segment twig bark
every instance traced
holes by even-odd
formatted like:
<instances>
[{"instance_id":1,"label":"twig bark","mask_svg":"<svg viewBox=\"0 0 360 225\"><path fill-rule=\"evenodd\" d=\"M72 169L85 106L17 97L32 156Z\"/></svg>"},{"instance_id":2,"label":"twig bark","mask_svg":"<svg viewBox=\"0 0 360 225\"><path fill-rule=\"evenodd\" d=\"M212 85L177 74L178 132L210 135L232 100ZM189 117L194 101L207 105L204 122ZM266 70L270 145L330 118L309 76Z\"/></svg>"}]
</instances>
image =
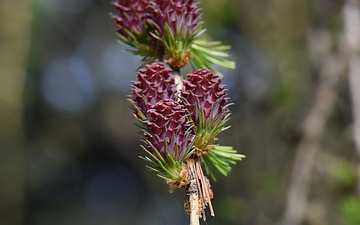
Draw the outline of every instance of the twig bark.
<instances>
[{"instance_id":1,"label":"twig bark","mask_svg":"<svg viewBox=\"0 0 360 225\"><path fill-rule=\"evenodd\" d=\"M185 161L188 167L189 174L189 184L186 188L186 193L184 206L190 218L190 225L199 225L199 218L203 218L204 221L206 221L206 217L205 210L206 206L209 206L211 216L215 216L213 208L211 202L211 198L213 198L213 195L209 181L204 175L201 166L199 159L196 155L194 158L190 158Z\"/></svg>"},{"instance_id":2,"label":"twig bark","mask_svg":"<svg viewBox=\"0 0 360 225\"><path fill-rule=\"evenodd\" d=\"M190 220L190 225L199 225L200 212L199 199L199 190L197 181L196 177L196 173L195 164L193 159L187 159L187 163L189 170L189 184L187 187L186 191L185 208L188 212ZM189 204L189 206L186 205Z\"/></svg>"},{"instance_id":3,"label":"twig bark","mask_svg":"<svg viewBox=\"0 0 360 225\"><path fill-rule=\"evenodd\" d=\"M199 217L198 212L199 204L199 197L197 193L190 193L190 197L189 195L190 201L190 208L190 225L199 225Z\"/></svg>"}]
</instances>

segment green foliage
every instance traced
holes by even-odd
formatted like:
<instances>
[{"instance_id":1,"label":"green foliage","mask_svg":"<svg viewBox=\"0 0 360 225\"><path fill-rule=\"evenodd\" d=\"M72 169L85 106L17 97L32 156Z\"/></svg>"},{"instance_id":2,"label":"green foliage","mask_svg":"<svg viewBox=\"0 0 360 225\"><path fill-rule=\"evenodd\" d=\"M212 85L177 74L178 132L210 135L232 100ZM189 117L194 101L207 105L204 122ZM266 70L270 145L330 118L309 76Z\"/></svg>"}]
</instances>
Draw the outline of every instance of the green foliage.
<instances>
[{"instance_id":1,"label":"green foliage","mask_svg":"<svg viewBox=\"0 0 360 225\"><path fill-rule=\"evenodd\" d=\"M196 127L196 131L195 146L200 149L204 150L208 146L213 144L216 139L217 135L221 132L226 130L231 127L225 125L230 119L230 115L231 115L227 109L228 105L223 109L222 113L211 119L207 118L205 118L205 114L204 109L199 106L199 102L197 102L196 105L195 110L199 111L199 117L198 122L195 127ZM216 107L217 102L212 105L211 111L212 111L216 110L215 105Z\"/></svg>"},{"instance_id":2,"label":"green foliage","mask_svg":"<svg viewBox=\"0 0 360 225\"><path fill-rule=\"evenodd\" d=\"M191 47L193 57L192 62L193 67L202 68L206 68L216 72L216 73L221 74L213 68L211 64L215 64L226 68L235 69L235 62L224 59L224 57L230 56L224 51L230 49L231 46L223 45L218 41L209 41L203 38L194 41Z\"/></svg>"},{"instance_id":3,"label":"green foliage","mask_svg":"<svg viewBox=\"0 0 360 225\"><path fill-rule=\"evenodd\" d=\"M196 125L195 146L203 151L208 152L201 156L201 160L203 164L208 175L216 182L216 178L212 170L214 168L219 171L221 175L227 176L231 169L231 165L236 164L237 161L241 161L246 156L239 153L230 146L226 146L214 145L214 142L218 140L217 135L223 131L227 130L231 126L224 126L230 119L230 113L227 109L228 105L223 109L222 113L213 119L205 118L204 113L205 115L204 109L200 108L197 102L195 109L199 111L199 117L198 122ZM211 111L215 111L214 107L217 103L214 103Z\"/></svg>"},{"instance_id":4,"label":"green foliage","mask_svg":"<svg viewBox=\"0 0 360 225\"><path fill-rule=\"evenodd\" d=\"M231 170L231 165L235 165L237 161L241 161L242 159L246 157L246 156L242 154L238 154L236 150L234 150L232 146L227 146L213 145L214 149L210 150L206 155L201 156L201 160L204 166L206 171L214 181L216 181L216 177L212 171L213 168L217 169L222 175L227 176L228 174Z\"/></svg>"},{"instance_id":5,"label":"green foliage","mask_svg":"<svg viewBox=\"0 0 360 225\"><path fill-rule=\"evenodd\" d=\"M340 207L341 216L344 221L345 224L348 225L359 225L360 223L360 199L354 196L351 196L346 198L341 202Z\"/></svg>"},{"instance_id":6,"label":"green foliage","mask_svg":"<svg viewBox=\"0 0 360 225\"><path fill-rule=\"evenodd\" d=\"M348 187L351 187L356 185L357 179L356 169L354 165L347 162L344 160L340 159L336 161L334 166L330 171L332 178L339 182L339 183Z\"/></svg>"},{"instance_id":7,"label":"green foliage","mask_svg":"<svg viewBox=\"0 0 360 225\"><path fill-rule=\"evenodd\" d=\"M150 63L156 60L158 56L158 49L154 45L155 41L150 38L149 39L149 34L148 34L150 29L148 25L144 23L143 28L144 32L141 32L135 29L135 27L133 31L127 30L125 30L127 35L127 37L124 36L119 33L117 33L118 38L117 41L126 46L132 47L134 49L131 49L125 50L131 54L138 56L143 57L143 61L147 63Z\"/></svg>"},{"instance_id":8,"label":"green foliage","mask_svg":"<svg viewBox=\"0 0 360 225\"><path fill-rule=\"evenodd\" d=\"M226 195L225 196L221 196L221 198L216 198L216 205L218 205L217 214L222 219L228 222L234 223L235 224L239 224L240 221L243 221L244 217L248 215L246 211L249 209L246 207L246 203L240 198L232 196Z\"/></svg>"},{"instance_id":9,"label":"green foliage","mask_svg":"<svg viewBox=\"0 0 360 225\"><path fill-rule=\"evenodd\" d=\"M170 154L167 148L165 140L166 157L163 157L158 150L154 147L150 141L144 140L145 144L151 147L154 153L154 154L149 151L142 144L141 146L148 156L138 156L142 159L148 162L151 165L147 165L148 169L156 173L158 177L162 178L170 184L174 184L178 185L182 181L183 177L181 173L182 167L182 163L189 157L190 157L194 150L190 144L187 149L185 154L183 154L181 158L175 158L178 154L178 150L176 147L174 156Z\"/></svg>"}]
</instances>

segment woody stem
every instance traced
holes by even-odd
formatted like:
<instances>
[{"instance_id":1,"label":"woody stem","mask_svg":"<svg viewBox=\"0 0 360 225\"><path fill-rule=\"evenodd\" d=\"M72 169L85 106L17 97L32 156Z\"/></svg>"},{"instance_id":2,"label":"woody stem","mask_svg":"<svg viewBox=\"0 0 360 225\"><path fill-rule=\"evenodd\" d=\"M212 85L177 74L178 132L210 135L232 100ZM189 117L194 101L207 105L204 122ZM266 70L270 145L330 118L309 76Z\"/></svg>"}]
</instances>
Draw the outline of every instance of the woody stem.
<instances>
[{"instance_id":1,"label":"woody stem","mask_svg":"<svg viewBox=\"0 0 360 225\"><path fill-rule=\"evenodd\" d=\"M186 160L189 170L189 183L186 189L186 197L188 198L189 204L189 209L190 225L199 225L200 212L201 208L199 205L199 190L196 177L196 172L194 159L190 158Z\"/></svg>"}]
</instances>

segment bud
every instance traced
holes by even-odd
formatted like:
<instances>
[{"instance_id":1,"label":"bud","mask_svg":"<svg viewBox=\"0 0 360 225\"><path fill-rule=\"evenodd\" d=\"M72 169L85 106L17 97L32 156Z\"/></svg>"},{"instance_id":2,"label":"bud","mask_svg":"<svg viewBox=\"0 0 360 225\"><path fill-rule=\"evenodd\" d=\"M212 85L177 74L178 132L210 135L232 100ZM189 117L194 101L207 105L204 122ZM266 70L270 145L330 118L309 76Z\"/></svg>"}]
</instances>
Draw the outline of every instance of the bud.
<instances>
[{"instance_id":1,"label":"bud","mask_svg":"<svg viewBox=\"0 0 360 225\"><path fill-rule=\"evenodd\" d=\"M171 68L178 69L187 65L190 61L199 68L207 68L213 70L212 64L217 64L224 67L231 68L235 68L235 63L224 59L228 54L223 51L229 49L229 46L225 46L218 42L209 41L199 37L206 31L202 27L201 10L193 0L118 0L112 3L116 13L111 15L115 22L119 39L124 44L135 48L135 50L128 50L131 54L142 56L144 62L149 63L157 60L166 62Z\"/></svg>"},{"instance_id":2,"label":"bud","mask_svg":"<svg viewBox=\"0 0 360 225\"><path fill-rule=\"evenodd\" d=\"M200 10L197 3L192 0L172 0L166 1L162 0L158 0L150 3L151 12L150 10L151 16L158 27L158 32L154 32L158 39L162 39L164 50L164 61L173 68L180 68L188 64L193 57L191 47L195 39L204 31L201 27L202 24Z\"/></svg>"},{"instance_id":3,"label":"bud","mask_svg":"<svg viewBox=\"0 0 360 225\"><path fill-rule=\"evenodd\" d=\"M137 50L130 50L128 51L134 54L143 56L151 61L153 61L158 57L160 49L157 46L157 41L150 34L151 29L147 21L150 19L148 9L149 11L149 4L150 0L119 0L112 2L112 4L116 12L110 15L114 20L116 27L120 43L121 42L124 44L135 48Z\"/></svg>"},{"instance_id":4,"label":"bud","mask_svg":"<svg viewBox=\"0 0 360 225\"><path fill-rule=\"evenodd\" d=\"M183 187L188 184L188 173L186 164L184 162L192 154L193 146L193 142L192 127L188 120L185 107L176 101L169 99L161 100L155 104L152 108L148 110L148 118L145 123L146 125L146 130L144 133L144 140L145 146L142 146L145 151L149 154L151 158L147 157L141 157L154 165L153 167L148 166L149 169L156 172L158 176L166 180L170 187L170 192L173 192L177 188Z\"/></svg>"},{"instance_id":5,"label":"bud","mask_svg":"<svg viewBox=\"0 0 360 225\"><path fill-rule=\"evenodd\" d=\"M195 145L200 152L198 152L199 155L206 154L209 149L209 145L213 144L216 136L228 127L224 127L225 123L229 120L230 112L228 108L228 98L226 92L225 86L221 85L221 81L220 77L209 70L205 69L200 69L187 75L187 79L183 81L184 87L185 90L181 93L183 98L196 127L195 129L196 136Z\"/></svg>"},{"instance_id":6,"label":"bud","mask_svg":"<svg viewBox=\"0 0 360 225\"><path fill-rule=\"evenodd\" d=\"M124 36L128 36L127 31L143 33L144 31L144 25L148 17L146 10L150 0L118 0L120 1L111 2L116 12L112 17L115 21L118 33Z\"/></svg>"},{"instance_id":7,"label":"bud","mask_svg":"<svg viewBox=\"0 0 360 225\"><path fill-rule=\"evenodd\" d=\"M146 123L147 132L145 133L145 137L151 144L151 146L146 146L150 153L155 151L151 148L155 148L161 154L163 158L167 158L167 152L176 160L182 159L188 153L187 150L188 147L191 143L192 136L191 131L191 125L188 120L185 107L179 103L175 101L170 99L161 100L155 104L152 108L148 110L148 118L145 123Z\"/></svg>"},{"instance_id":8,"label":"bud","mask_svg":"<svg viewBox=\"0 0 360 225\"><path fill-rule=\"evenodd\" d=\"M137 72L137 81L133 82L132 87L132 96L130 100L135 109L134 113L135 117L141 120L145 120L148 116L147 111L158 102L162 99L173 99L174 94L175 90L174 78L171 73L171 69L167 68L163 63L157 62L146 66Z\"/></svg>"},{"instance_id":9,"label":"bud","mask_svg":"<svg viewBox=\"0 0 360 225\"><path fill-rule=\"evenodd\" d=\"M154 0L156 1L151 1L149 6L150 10L149 11L153 20L158 26L161 33L164 33L164 28L166 24L169 25L174 35L184 35L188 32L195 32L196 27L201 23L201 19L200 8L198 8L198 3L194 3L194 0ZM178 33L182 32L181 34Z\"/></svg>"}]
</instances>

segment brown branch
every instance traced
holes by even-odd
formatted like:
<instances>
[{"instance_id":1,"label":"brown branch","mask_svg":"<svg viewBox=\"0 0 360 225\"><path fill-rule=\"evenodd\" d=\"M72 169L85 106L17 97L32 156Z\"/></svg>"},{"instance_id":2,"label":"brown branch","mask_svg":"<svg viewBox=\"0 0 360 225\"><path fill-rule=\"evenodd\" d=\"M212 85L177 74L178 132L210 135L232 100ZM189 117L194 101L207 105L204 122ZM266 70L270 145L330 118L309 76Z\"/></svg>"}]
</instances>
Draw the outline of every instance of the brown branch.
<instances>
[{"instance_id":1,"label":"brown branch","mask_svg":"<svg viewBox=\"0 0 360 225\"><path fill-rule=\"evenodd\" d=\"M190 225L199 225L200 211L201 210L199 204L200 200L199 199L199 187L198 180L196 174L195 164L193 159L189 157L186 161L188 168L189 183L186 188L186 193L184 205L185 210L188 214L190 218Z\"/></svg>"},{"instance_id":2,"label":"brown branch","mask_svg":"<svg viewBox=\"0 0 360 225\"><path fill-rule=\"evenodd\" d=\"M189 183L186 189L186 193L184 205L185 210L188 214L190 218L190 225L199 225L199 218L203 218L204 221L206 221L205 209L208 205L210 209L211 216L214 216L214 211L211 202L211 198L213 198L213 194L211 188L209 180L204 176L199 159L197 156L196 157L187 159L186 163L188 167Z\"/></svg>"},{"instance_id":3,"label":"brown branch","mask_svg":"<svg viewBox=\"0 0 360 225\"><path fill-rule=\"evenodd\" d=\"M178 68L172 68L174 77L174 81L176 86L176 92L177 90L176 97L175 95L177 101L181 101L181 90L185 89L184 88L183 83L183 79L181 75L180 74L180 69Z\"/></svg>"},{"instance_id":4,"label":"brown branch","mask_svg":"<svg viewBox=\"0 0 360 225\"><path fill-rule=\"evenodd\" d=\"M190 220L190 225L199 225L199 216L198 212L199 204L199 195L196 193L192 192L189 194L190 210L190 216L189 214Z\"/></svg>"}]
</instances>

